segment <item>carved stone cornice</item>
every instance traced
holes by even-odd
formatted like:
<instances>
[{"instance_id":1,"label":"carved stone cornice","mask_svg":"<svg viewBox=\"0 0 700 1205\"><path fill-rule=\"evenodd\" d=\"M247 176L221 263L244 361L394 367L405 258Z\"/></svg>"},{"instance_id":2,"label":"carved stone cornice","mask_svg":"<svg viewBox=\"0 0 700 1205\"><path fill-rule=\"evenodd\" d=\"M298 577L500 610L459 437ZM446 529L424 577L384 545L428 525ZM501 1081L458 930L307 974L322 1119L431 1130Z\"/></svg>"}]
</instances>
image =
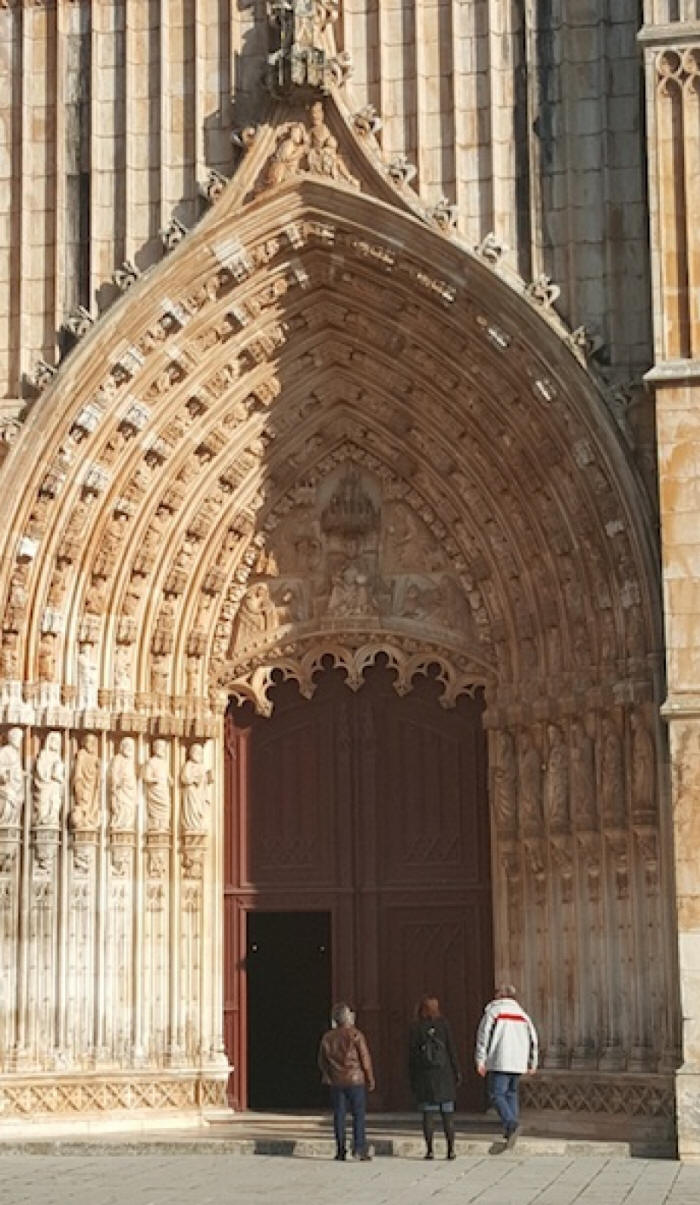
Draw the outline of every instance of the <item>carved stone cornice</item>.
<instances>
[{"instance_id":1,"label":"carved stone cornice","mask_svg":"<svg viewBox=\"0 0 700 1205\"><path fill-rule=\"evenodd\" d=\"M642 46L652 49L656 47L673 46L686 47L696 43L700 44L700 21L686 20L667 24L645 24L638 32L637 39Z\"/></svg>"}]
</instances>

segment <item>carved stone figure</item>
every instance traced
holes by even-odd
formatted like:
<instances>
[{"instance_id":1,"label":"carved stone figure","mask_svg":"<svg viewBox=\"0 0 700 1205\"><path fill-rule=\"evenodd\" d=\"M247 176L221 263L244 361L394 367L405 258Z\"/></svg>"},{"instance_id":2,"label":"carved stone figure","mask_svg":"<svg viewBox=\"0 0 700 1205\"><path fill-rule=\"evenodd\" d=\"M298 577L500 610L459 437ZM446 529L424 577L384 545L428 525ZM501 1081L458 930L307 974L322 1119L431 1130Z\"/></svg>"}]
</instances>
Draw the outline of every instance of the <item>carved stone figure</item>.
<instances>
[{"instance_id":1,"label":"carved stone figure","mask_svg":"<svg viewBox=\"0 0 700 1205\"><path fill-rule=\"evenodd\" d=\"M135 748L133 738L126 737L121 740L117 754L112 758L109 775L109 802L110 824L113 830L128 830L134 827L137 802L137 785L135 761Z\"/></svg>"},{"instance_id":2,"label":"carved stone figure","mask_svg":"<svg viewBox=\"0 0 700 1205\"><path fill-rule=\"evenodd\" d=\"M59 732L50 732L46 737L43 748L36 759L33 775L33 826L38 827L55 828L59 827L63 788L65 777L65 768L61 755L61 737Z\"/></svg>"},{"instance_id":3,"label":"carved stone figure","mask_svg":"<svg viewBox=\"0 0 700 1205\"><path fill-rule=\"evenodd\" d=\"M18 634L15 632L3 632L2 637L0 653L0 678L7 680L16 680L18 676Z\"/></svg>"},{"instance_id":4,"label":"carved stone figure","mask_svg":"<svg viewBox=\"0 0 700 1205\"><path fill-rule=\"evenodd\" d=\"M6 743L0 746L0 827L14 827L20 825L23 806L26 773L22 763L22 744L23 736L22 729L14 727L9 730Z\"/></svg>"},{"instance_id":5,"label":"carved stone figure","mask_svg":"<svg viewBox=\"0 0 700 1205\"><path fill-rule=\"evenodd\" d=\"M266 171L265 180L266 185L271 186L280 184L295 174L308 149L309 139L306 129L302 123L298 122L291 125L279 142Z\"/></svg>"},{"instance_id":6,"label":"carved stone figure","mask_svg":"<svg viewBox=\"0 0 700 1205\"><path fill-rule=\"evenodd\" d=\"M517 775L516 754L514 737L509 731L502 731L497 734L496 757L493 778L493 809L498 830L502 832L512 832L517 826L517 805L516 801Z\"/></svg>"},{"instance_id":7,"label":"carved stone figure","mask_svg":"<svg viewBox=\"0 0 700 1205\"><path fill-rule=\"evenodd\" d=\"M625 827L627 821L625 799L625 780L622 744L616 727L612 719L606 716L602 723L601 773L601 790L603 817L606 825L614 827Z\"/></svg>"},{"instance_id":8,"label":"carved stone figure","mask_svg":"<svg viewBox=\"0 0 700 1205\"><path fill-rule=\"evenodd\" d=\"M349 617L376 613L377 609L372 595L371 584L367 574L353 564L347 564L333 576L327 611L330 616L339 617Z\"/></svg>"},{"instance_id":9,"label":"carved stone figure","mask_svg":"<svg viewBox=\"0 0 700 1205\"><path fill-rule=\"evenodd\" d=\"M93 646L84 643L80 648L77 659L77 677L78 697L77 704L79 708L93 708L97 706L97 690L98 668L93 656Z\"/></svg>"},{"instance_id":10,"label":"carved stone figure","mask_svg":"<svg viewBox=\"0 0 700 1205\"><path fill-rule=\"evenodd\" d=\"M39 643L37 659L38 677L41 682L53 682L56 678L56 668L55 635L48 633L44 633L41 638Z\"/></svg>"},{"instance_id":11,"label":"carved stone figure","mask_svg":"<svg viewBox=\"0 0 700 1205\"><path fill-rule=\"evenodd\" d=\"M560 830L568 825L569 753L559 725L550 724L547 730L549 753L545 778L544 803L546 818L551 829Z\"/></svg>"},{"instance_id":12,"label":"carved stone figure","mask_svg":"<svg viewBox=\"0 0 700 1205\"><path fill-rule=\"evenodd\" d=\"M88 830L97 828L99 821L99 791L100 771L99 744L97 736L91 732L83 736L81 745L75 757L73 776L73 800L70 815L70 822L72 830Z\"/></svg>"},{"instance_id":13,"label":"carved stone figure","mask_svg":"<svg viewBox=\"0 0 700 1205\"><path fill-rule=\"evenodd\" d=\"M169 772L168 745L164 739L156 739L153 744L151 755L142 767L141 775L144 786L147 822L148 831L168 831L170 827L171 813L171 789L173 780Z\"/></svg>"},{"instance_id":14,"label":"carved stone figure","mask_svg":"<svg viewBox=\"0 0 700 1205\"><path fill-rule=\"evenodd\" d=\"M649 822L655 816L655 752L653 739L642 714L632 711L630 718L632 737L632 803L633 815L636 823Z\"/></svg>"},{"instance_id":15,"label":"carved stone figure","mask_svg":"<svg viewBox=\"0 0 700 1205\"><path fill-rule=\"evenodd\" d=\"M263 641L266 635L277 627L277 615L275 606L270 597L269 588L265 581L253 583L246 592L242 599L236 619L234 642L235 648L245 648Z\"/></svg>"},{"instance_id":16,"label":"carved stone figure","mask_svg":"<svg viewBox=\"0 0 700 1205\"><path fill-rule=\"evenodd\" d=\"M597 822L596 809L594 742L587 734L584 725L579 721L574 721L571 726L570 768L571 806L575 825L582 830L594 830Z\"/></svg>"},{"instance_id":17,"label":"carved stone figure","mask_svg":"<svg viewBox=\"0 0 700 1205\"><path fill-rule=\"evenodd\" d=\"M311 106L310 117L308 164L310 172L336 179L341 179L356 187L360 186L358 180L350 173L338 152L337 141L325 124L323 105L318 101Z\"/></svg>"},{"instance_id":18,"label":"carved stone figure","mask_svg":"<svg viewBox=\"0 0 700 1205\"><path fill-rule=\"evenodd\" d=\"M120 644L116 646L114 659L114 683L115 689L125 691L130 691L132 686L131 671L131 646L124 644Z\"/></svg>"},{"instance_id":19,"label":"carved stone figure","mask_svg":"<svg viewBox=\"0 0 700 1205\"><path fill-rule=\"evenodd\" d=\"M525 730L520 737L518 754L519 772L519 800L520 822L524 831L535 832L540 830L542 822L542 772L540 754L529 730Z\"/></svg>"},{"instance_id":20,"label":"carved stone figure","mask_svg":"<svg viewBox=\"0 0 700 1205\"><path fill-rule=\"evenodd\" d=\"M204 832L207 826L209 802L207 789L212 780L212 774L204 765L204 749L202 744L195 742L190 748L188 757L181 771L180 780L182 791L181 811L182 819L182 827L185 832Z\"/></svg>"}]
</instances>

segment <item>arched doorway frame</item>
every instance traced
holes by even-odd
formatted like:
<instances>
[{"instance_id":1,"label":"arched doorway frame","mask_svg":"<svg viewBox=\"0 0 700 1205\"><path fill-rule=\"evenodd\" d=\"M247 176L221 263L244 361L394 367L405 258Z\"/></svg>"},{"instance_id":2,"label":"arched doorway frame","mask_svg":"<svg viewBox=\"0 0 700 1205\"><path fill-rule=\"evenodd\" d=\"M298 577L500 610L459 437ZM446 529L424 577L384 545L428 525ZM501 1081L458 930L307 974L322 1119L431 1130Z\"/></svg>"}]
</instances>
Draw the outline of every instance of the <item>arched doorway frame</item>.
<instances>
[{"instance_id":1,"label":"arched doorway frame","mask_svg":"<svg viewBox=\"0 0 700 1205\"><path fill-rule=\"evenodd\" d=\"M167 743L172 825L150 831L143 785L131 824L115 826L108 778L102 780L100 822L77 823L72 785L63 792L59 824L37 823L30 790L22 822L5 835L12 872L10 894L25 923L46 889L39 848L47 845L76 889L87 865L88 891L97 890L97 865L116 870L131 867L122 927L112 940L144 942L146 894L138 884L153 879L154 949L168 936L177 960L158 981L170 1004L157 1017L133 980L124 1013L136 1056L168 1094L168 1068L189 1068L190 1084L176 1107L190 1107L221 1083L218 894L222 802L187 826L182 810L192 746L203 744L212 775L221 783L221 734L230 626L264 541L264 520L307 470L321 471L312 440L332 462L346 443L364 438L377 465L385 443L395 467L417 481L415 500L454 542L454 563L466 558L467 594L495 672L487 722L496 734L498 865L509 867L498 914L511 919L522 896L552 915L573 902L573 885L586 883L590 902L603 882L618 917L617 932L635 932L635 1032L616 1033L607 1007L575 1020L555 1009L547 1014L551 1067L576 1055L590 1079L600 1060L637 1068L651 1103L665 1094L658 1073L673 1063L676 988L657 987L651 1009L642 1000L640 934L650 925L667 957L667 983L675 984L672 933L670 846L663 747L657 719L662 644L652 511L594 380L531 291L394 205L384 180L374 196L304 175L257 194L252 188L275 144L277 117L260 138L254 156L196 230L89 333L32 408L5 467L8 496L2 578L6 648L2 701L4 725L21 727L27 766L57 729L69 785L82 733L100 733L100 766L112 765L124 736L137 742L136 760L145 765L152 739ZM563 737L579 750L603 802L596 813L557 815L555 783ZM19 1027L6 1019L7 1044L30 1075L51 1065L31 1002L35 988L16 973ZM275 421L277 399L300 406L312 394L337 411L339 427L324 439L301 408L291 427ZM529 814L514 793L513 772L533 751L541 769ZM560 1000L562 983L552 982L553 948L535 943L536 994ZM106 1033L94 1007L90 1015L97 1063L106 1044L134 1086L132 1058ZM50 971L65 984L50 1040L66 1041L70 953ZM404 330L412 349L412 390L387 377ZM474 440L452 469L441 421ZM622 766L618 796L603 800L606 738L609 757ZM172 986L182 968L199 966L195 1006ZM70 930L69 909L53 900L45 940ZM523 935L508 922L498 940L505 972ZM353 324L326 314L329 298L352 304ZM634 741L653 752L643 779L635 777ZM298 462L286 479L274 450L276 439ZM488 522L476 523L475 502L489 494ZM88 936L95 950L109 937L96 921ZM386 333L389 354L372 340L372 321ZM591 1063L590 1035L605 1032L605 1041ZM394 397L393 425L384 422L380 405ZM605 954L609 971L620 951L614 944Z\"/></svg>"}]
</instances>

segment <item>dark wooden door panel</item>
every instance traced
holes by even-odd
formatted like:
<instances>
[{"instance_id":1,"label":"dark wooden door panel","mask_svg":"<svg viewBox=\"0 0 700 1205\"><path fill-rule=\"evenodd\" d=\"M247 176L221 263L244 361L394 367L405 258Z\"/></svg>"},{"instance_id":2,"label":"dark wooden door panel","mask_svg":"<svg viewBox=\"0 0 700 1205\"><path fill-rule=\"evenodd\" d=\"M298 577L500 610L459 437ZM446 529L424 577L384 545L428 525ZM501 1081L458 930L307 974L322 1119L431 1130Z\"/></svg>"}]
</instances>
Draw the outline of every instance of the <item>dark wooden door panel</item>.
<instances>
[{"instance_id":1,"label":"dark wooden door panel","mask_svg":"<svg viewBox=\"0 0 700 1205\"><path fill-rule=\"evenodd\" d=\"M295 684L286 682L274 689L274 713L270 720L239 712L228 716L226 892L226 1041L230 1056L237 1062L232 1100L247 1101L244 932L249 911L321 911L330 914L333 954L332 991L358 1008L360 1021L372 1043L379 1076L375 1107L410 1107L406 1069L407 1030L416 1001L425 991L438 995L455 1029L466 1074L461 1107L481 1107L483 1089L471 1070L474 1029L493 984L489 845L485 739L481 721L482 699L463 700L450 712L439 707L437 684L421 678L407 697L397 696L390 671L375 666L357 694L348 690L339 671L322 673L313 700L302 699Z\"/></svg>"},{"instance_id":2,"label":"dark wooden door panel","mask_svg":"<svg viewBox=\"0 0 700 1205\"><path fill-rule=\"evenodd\" d=\"M406 1036L418 1000L425 994L437 996L454 1032L464 1081L459 1097L460 1107L472 1109L481 1107L484 1092L473 1071L473 1050L475 1029L483 1006L484 986L490 983L491 965L490 944L483 941L484 927L489 928L483 901L477 896L460 903L446 903L427 900L421 905L386 907L382 932L384 947L383 962L387 970L384 1045L390 1099L395 1107L413 1107L408 1086L406 1059Z\"/></svg>"}]
</instances>

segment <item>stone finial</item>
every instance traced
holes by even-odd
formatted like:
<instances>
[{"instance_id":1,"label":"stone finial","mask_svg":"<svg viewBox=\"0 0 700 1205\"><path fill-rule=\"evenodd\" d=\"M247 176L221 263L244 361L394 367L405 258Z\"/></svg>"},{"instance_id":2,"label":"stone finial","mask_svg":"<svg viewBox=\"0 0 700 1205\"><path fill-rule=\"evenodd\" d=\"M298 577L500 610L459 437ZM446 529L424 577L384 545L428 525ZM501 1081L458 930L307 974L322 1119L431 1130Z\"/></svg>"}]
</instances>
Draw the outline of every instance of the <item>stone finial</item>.
<instances>
[{"instance_id":1,"label":"stone finial","mask_svg":"<svg viewBox=\"0 0 700 1205\"><path fill-rule=\"evenodd\" d=\"M112 280L116 288L122 293L127 291L139 278L141 274L139 270L133 262L129 260L125 260L112 274Z\"/></svg>"},{"instance_id":2,"label":"stone finial","mask_svg":"<svg viewBox=\"0 0 700 1205\"><path fill-rule=\"evenodd\" d=\"M166 251L172 251L185 237L188 231L186 227L176 218L172 218L168 225L160 230L160 238Z\"/></svg>"},{"instance_id":3,"label":"stone finial","mask_svg":"<svg viewBox=\"0 0 700 1205\"><path fill-rule=\"evenodd\" d=\"M550 277L545 274L541 274L528 285L526 291L526 295L536 304L544 309L551 309L554 304L560 296L561 290L559 286L552 281Z\"/></svg>"},{"instance_id":4,"label":"stone finial","mask_svg":"<svg viewBox=\"0 0 700 1205\"><path fill-rule=\"evenodd\" d=\"M494 267L508 250L508 246L497 238L494 232L490 231L474 249L475 253L492 265Z\"/></svg>"}]
</instances>

